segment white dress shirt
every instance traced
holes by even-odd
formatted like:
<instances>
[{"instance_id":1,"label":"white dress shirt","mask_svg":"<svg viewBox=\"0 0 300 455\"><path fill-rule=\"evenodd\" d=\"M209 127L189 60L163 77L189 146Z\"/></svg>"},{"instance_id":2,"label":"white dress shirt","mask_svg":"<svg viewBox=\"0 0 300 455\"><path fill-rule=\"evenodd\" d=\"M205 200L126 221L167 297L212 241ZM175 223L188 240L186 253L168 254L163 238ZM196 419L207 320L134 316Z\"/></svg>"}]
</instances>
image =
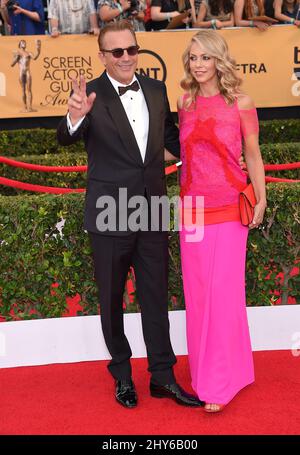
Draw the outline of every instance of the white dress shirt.
<instances>
[{"instance_id":1,"label":"white dress shirt","mask_svg":"<svg viewBox=\"0 0 300 455\"><path fill-rule=\"evenodd\" d=\"M122 104L132 129L141 154L142 159L144 163L148 138L149 126L149 114L145 98L141 88L137 91L129 90L124 94L120 98ZM71 135L78 129L84 118L80 119L73 127L68 114L67 117L68 128ZM119 96L118 87L127 85L120 83L114 79L107 73L106 73L111 83ZM135 74L130 84L137 80Z\"/></svg>"}]
</instances>

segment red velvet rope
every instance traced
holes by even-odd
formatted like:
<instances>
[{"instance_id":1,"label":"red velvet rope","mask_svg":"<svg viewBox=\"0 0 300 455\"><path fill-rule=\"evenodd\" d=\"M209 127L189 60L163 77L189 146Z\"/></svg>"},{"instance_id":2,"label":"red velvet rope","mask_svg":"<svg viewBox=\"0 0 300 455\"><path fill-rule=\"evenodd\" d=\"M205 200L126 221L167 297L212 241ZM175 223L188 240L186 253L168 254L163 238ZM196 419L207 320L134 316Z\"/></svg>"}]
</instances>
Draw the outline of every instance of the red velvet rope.
<instances>
[{"instance_id":1,"label":"red velvet rope","mask_svg":"<svg viewBox=\"0 0 300 455\"><path fill-rule=\"evenodd\" d=\"M264 167L265 171L269 171L273 170L277 171L284 170L290 170L300 168L300 162L292 162L294 163L276 164L268 164L264 165Z\"/></svg>"},{"instance_id":2,"label":"red velvet rope","mask_svg":"<svg viewBox=\"0 0 300 455\"><path fill-rule=\"evenodd\" d=\"M0 177L0 184L11 187L34 192L46 193L61 194L77 192L85 192L86 190L81 188L77 189L67 188L49 187L45 186L31 184L18 181L2 177Z\"/></svg>"},{"instance_id":3,"label":"red velvet rope","mask_svg":"<svg viewBox=\"0 0 300 455\"><path fill-rule=\"evenodd\" d=\"M79 193L87 191L83 188L67 188L51 187L26 183L10 179L4 177L0 177L0 184L11 187L34 192L58 194L73 193ZM0 156L0 162L17 167L18 167L45 172L84 172L87 170L87 166L51 166L35 165L28 163L20 162L4 157ZM291 163L275 165L265 165L265 170L272 170L295 169L300 167L300 162L294 162L296 163ZM298 183L300 182L300 180L270 177L265 177L266 182L275 182ZM181 161L165 168L165 174L168 175L174 172L176 172L181 165Z\"/></svg>"},{"instance_id":4,"label":"red velvet rope","mask_svg":"<svg viewBox=\"0 0 300 455\"><path fill-rule=\"evenodd\" d=\"M292 179L277 178L275 177L266 176L265 179L266 182L278 182L295 183L299 183L300 181L300 180Z\"/></svg>"},{"instance_id":5,"label":"red velvet rope","mask_svg":"<svg viewBox=\"0 0 300 455\"><path fill-rule=\"evenodd\" d=\"M7 186L24 190L29 191L43 193L61 194L70 193L79 193L87 191L83 188L67 188L51 187L45 186L26 183L2 177L0 177L0 184ZM266 177L266 182L280 182L295 183L299 183L300 180L284 179L272 177Z\"/></svg>"},{"instance_id":6,"label":"red velvet rope","mask_svg":"<svg viewBox=\"0 0 300 455\"><path fill-rule=\"evenodd\" d=\"M165 175L167 175L171 174L175 172L177 172L179 165L177 166L176 164L172 164L174 165L171 165L165 168Z\"/></svg>"},{"instance_id":7,"label":"red velvet rope","mask_svg":"<svg viewBox=\"0 0 300 455\"><path fill-rule=\"evenodd\" d=\"M0 155L0 162L11 166L18 167L34 171L47 172L87 172L87 165L77 166L52 166L38 165L25 162L17 161ZM271 171L290 170L300 168L300 162L293 162L295 163L275 164L270 164L264 165L265 171ZM165 171L166 175L168 175L177 170L179 163L166 167Z\"/></svg>"},{"instance_id":8,"label":"red velvet rope","mask_svg":"<svg viewBox=\"0 0 300 455\"><path fill-rule=\"evenodd\" d=\"M34 171L45 172L85 172L87 171L87 167L86 165L78 166L49 166L32 164L30 163L17 161L3 156L0 156L0 162L11 166L16 167L22 168Z\"/></svg>"}]
</instances>

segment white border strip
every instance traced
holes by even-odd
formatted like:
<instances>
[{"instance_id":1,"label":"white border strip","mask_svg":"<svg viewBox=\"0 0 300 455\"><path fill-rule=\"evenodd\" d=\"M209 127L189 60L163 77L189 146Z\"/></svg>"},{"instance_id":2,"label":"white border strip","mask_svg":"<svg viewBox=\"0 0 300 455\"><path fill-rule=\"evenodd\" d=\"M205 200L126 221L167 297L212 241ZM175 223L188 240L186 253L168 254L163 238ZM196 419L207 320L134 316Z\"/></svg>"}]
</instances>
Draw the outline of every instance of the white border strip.
<instances>
[{"instance_id":1,"label":"white border strip","mask_svg":"<svg viewBox=\"0 0 300 455\"><path fill-rule=\"evenodd\" d=\"M100 360L109 359L110 357L103 338L99 316L78 317L43 319L37 320L0 323L0 367L11 367ZM300 355L300 305L286 305L288 306L256 307L247 308L253 351L266 350L278 350L291 349L296 355ZM146 355L141 326L140 314L136 313L125 314L125 331L132 349L133 357L145 357ZM185 330L185 311L169 311L171 340L176 355L185 355L187 352Z\"/></svg>"}]
</instances>

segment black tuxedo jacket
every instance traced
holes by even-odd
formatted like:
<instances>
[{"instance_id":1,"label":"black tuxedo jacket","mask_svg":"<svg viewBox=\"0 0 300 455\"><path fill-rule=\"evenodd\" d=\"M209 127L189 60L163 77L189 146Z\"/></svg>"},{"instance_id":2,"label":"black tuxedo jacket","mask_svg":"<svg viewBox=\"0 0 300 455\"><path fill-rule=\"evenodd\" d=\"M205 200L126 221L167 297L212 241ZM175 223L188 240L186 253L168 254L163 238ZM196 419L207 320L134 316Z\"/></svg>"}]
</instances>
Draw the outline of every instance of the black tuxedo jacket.
<instances>
[{"instance_id":1,"label":"black tuxedo jacket","mask_svg":"<svg viewBox=\"0 0 300 455\"><path fill-rule=\"evenodd\" d=\"M149 113L149 131L145 159L143 163L134 134L127 117L119 96L104 72L100 77L87 84L87 93L96 92L96 98L92 110L85 118L78 130L71 136L68 131L66 117L60 122L57 132L58 142L63 145L70 145L83 137L88 155L88 175L85 205L85 213L84 228L90 232L99 233L96 224L96 219L101 209L96 207L97 199L101 196L111 196L118 202L119 188L126 188L128 199L133 196L161 196L166 194L166 188L164 168L164 148L168 149L173 155L180 157L180 150L178 130L173 120L167 97L165 84L160 81L136 75L145 97ZM116 235L128 234L128 230L120 232L117 223L116 230L101 232L101 234Z\"/></svg>"}]
</instances>

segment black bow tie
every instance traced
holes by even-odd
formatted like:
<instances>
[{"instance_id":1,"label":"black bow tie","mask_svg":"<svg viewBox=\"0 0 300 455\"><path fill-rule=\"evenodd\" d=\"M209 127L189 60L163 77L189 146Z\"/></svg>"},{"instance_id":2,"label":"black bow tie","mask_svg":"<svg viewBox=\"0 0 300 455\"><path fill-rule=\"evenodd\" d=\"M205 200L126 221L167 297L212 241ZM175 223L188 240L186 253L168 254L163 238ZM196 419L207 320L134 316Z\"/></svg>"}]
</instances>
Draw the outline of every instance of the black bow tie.
<instances>
[{"instance_id":1,"label":"black bow tie","mask_svg":"<svg viewBox=\"0 0 300 455\"><path fill-rule=\"evenodd\" d=\"M118 87L119 95L121 96L127 92L127 90L129 90L138 91L140 87L136 79L131 85L125 86L120 86Z\"/></svg>"}]
</instances>

